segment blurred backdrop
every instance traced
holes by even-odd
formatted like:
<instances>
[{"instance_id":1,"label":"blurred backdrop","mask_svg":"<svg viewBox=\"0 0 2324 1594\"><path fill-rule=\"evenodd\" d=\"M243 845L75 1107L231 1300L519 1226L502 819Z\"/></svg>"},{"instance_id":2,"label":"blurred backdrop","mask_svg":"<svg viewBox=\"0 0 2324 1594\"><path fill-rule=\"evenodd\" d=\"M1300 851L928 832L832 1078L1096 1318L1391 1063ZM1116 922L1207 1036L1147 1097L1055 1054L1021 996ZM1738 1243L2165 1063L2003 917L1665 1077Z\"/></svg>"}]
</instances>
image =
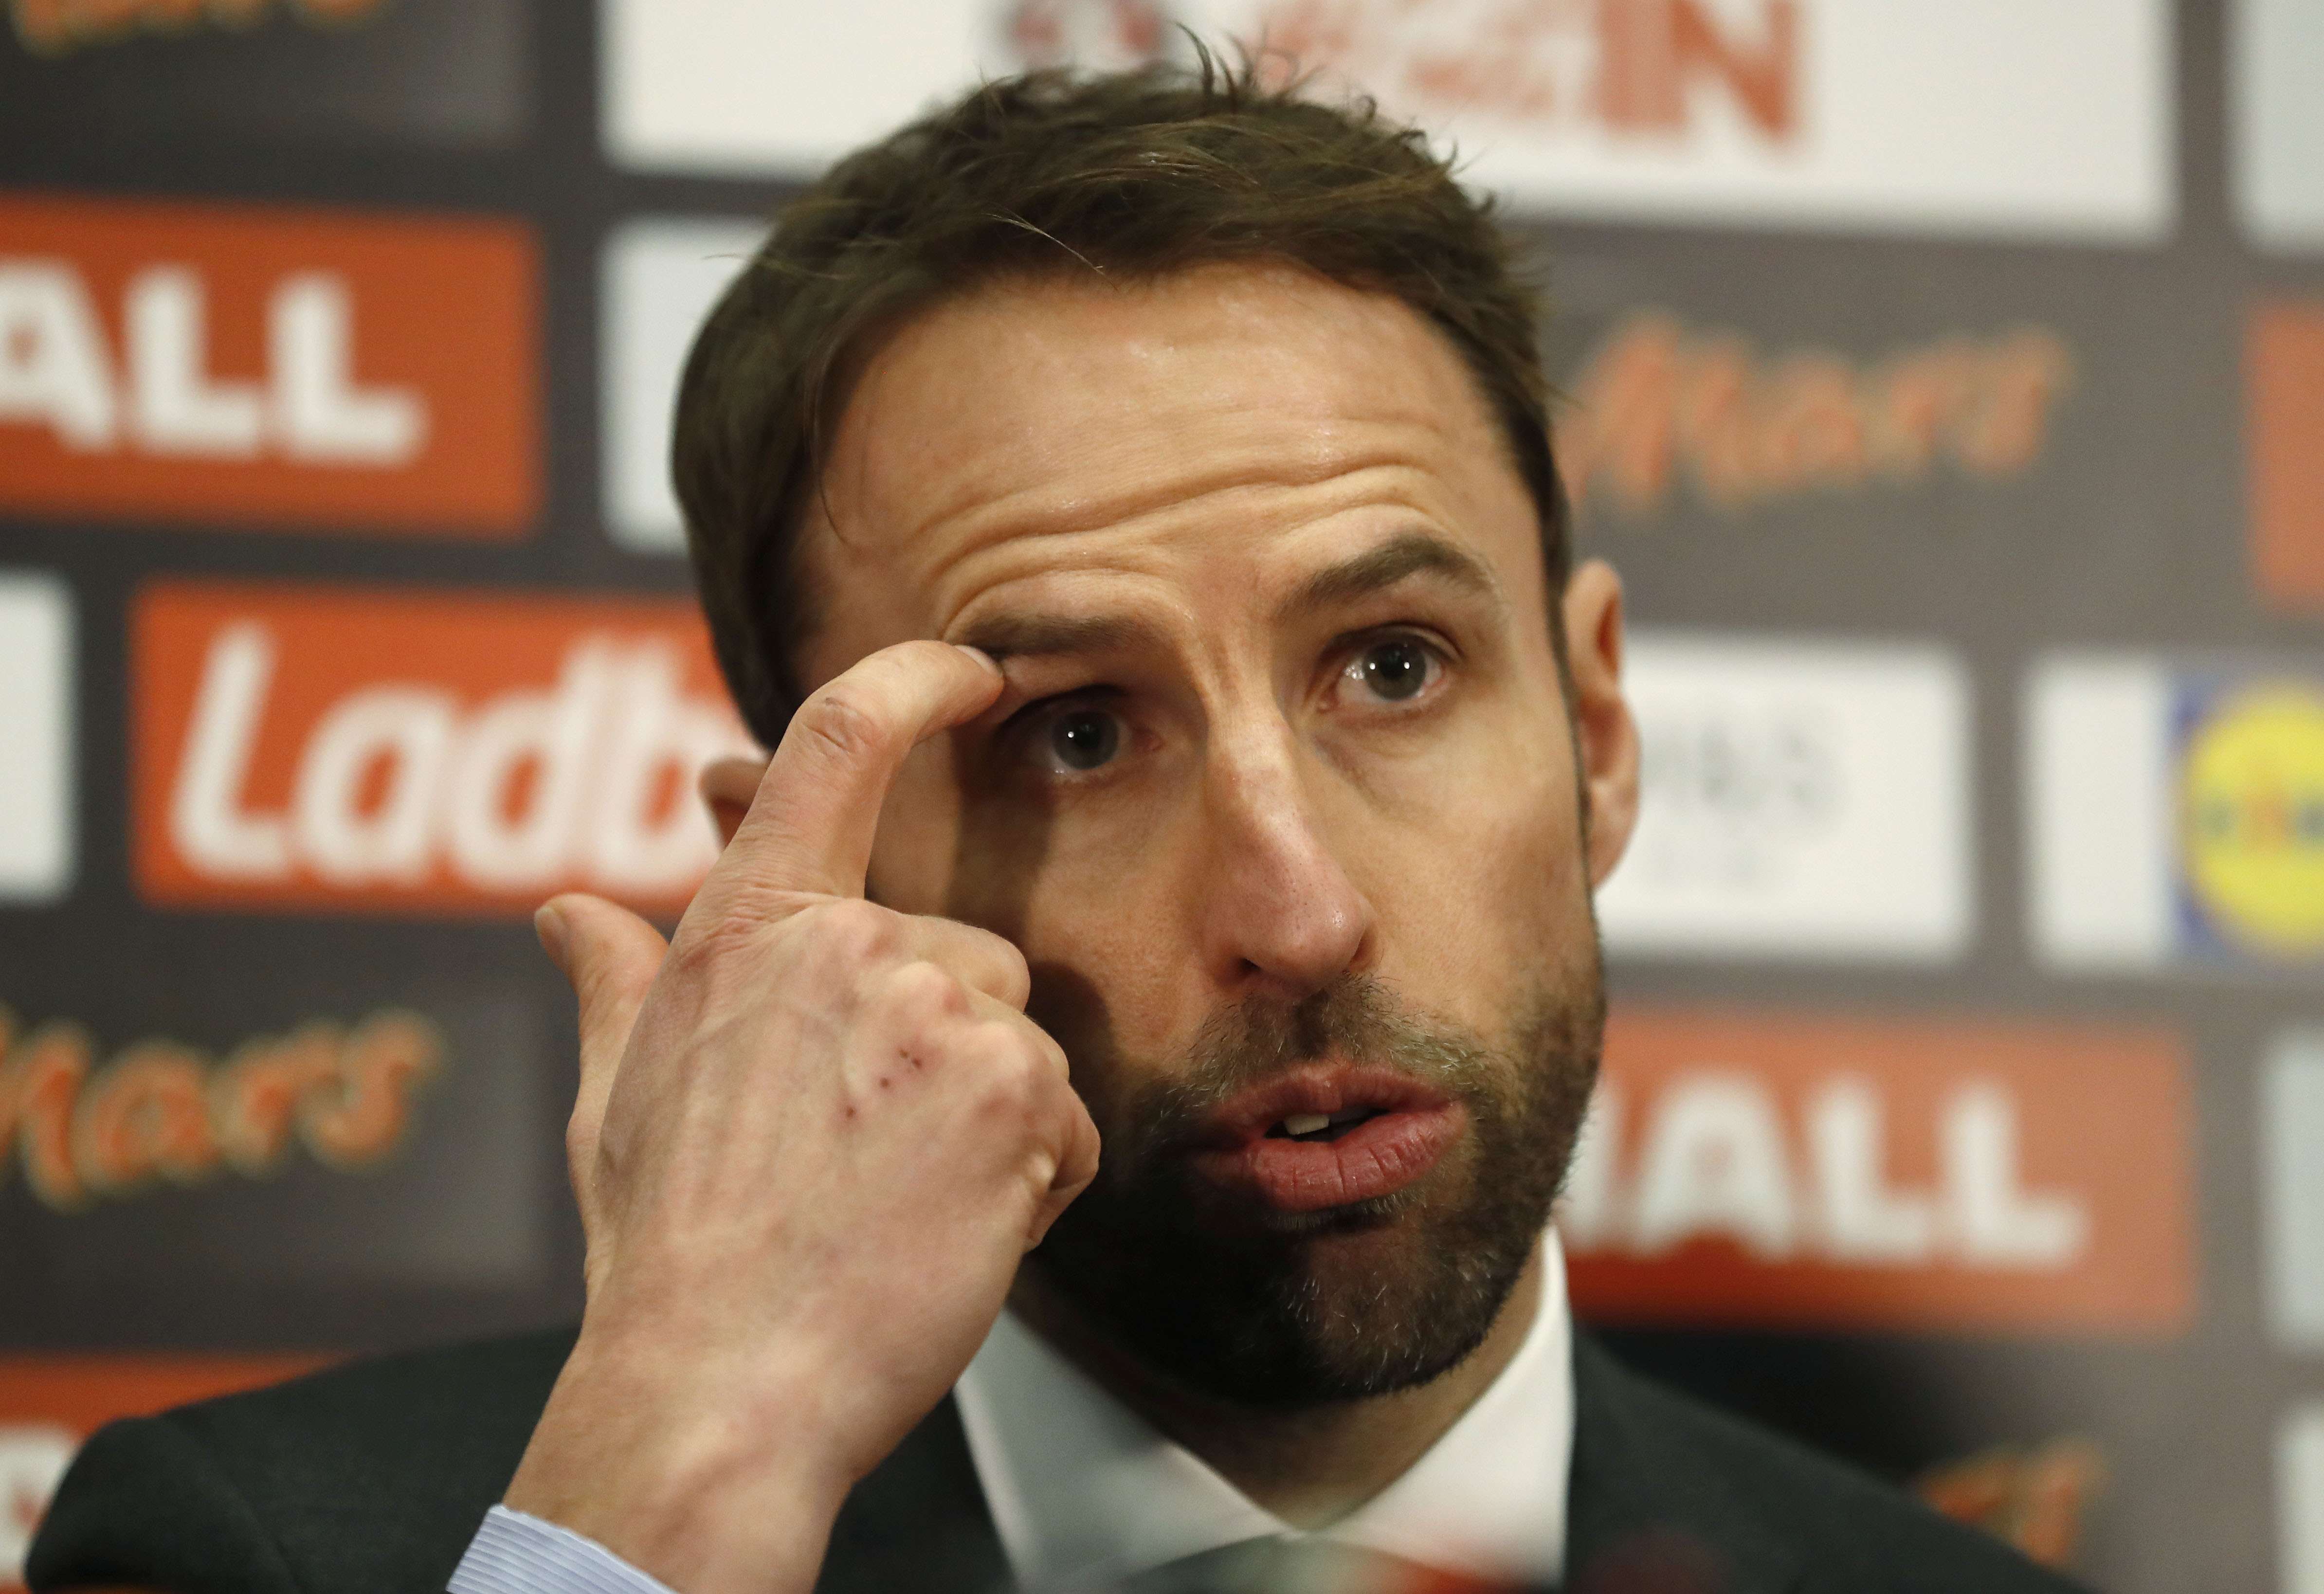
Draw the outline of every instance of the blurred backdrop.
<instances>
[{"instance_id":1,"label":"blurred backdrop","mask_svg":"<svg viewBox=\"0 0 2324 1594\"><path fill-rule=\"evenodd\" d=\"M525 917L567 885L673 910L712 853L687 777L740 737L693 614L663 461L674 373L693 326L792 184L978 73L1176 55L1195 33L1268 41L1450 138L1548 269L1561 448L1588 548L1628 578L1648 794L1634 853L1600 903L1615 998L1603 1092L1565 1209L1576 1302L1634 1361L1840 1452L2122 1594L2197 1589L2324 1594L2324 0L0 0L0 1587L77 1439L97 1422L360 1350L531 1324L576 1311L578 1248L558 1144L573 1075L569 1001Z\"/></svg>"}]
</instances>

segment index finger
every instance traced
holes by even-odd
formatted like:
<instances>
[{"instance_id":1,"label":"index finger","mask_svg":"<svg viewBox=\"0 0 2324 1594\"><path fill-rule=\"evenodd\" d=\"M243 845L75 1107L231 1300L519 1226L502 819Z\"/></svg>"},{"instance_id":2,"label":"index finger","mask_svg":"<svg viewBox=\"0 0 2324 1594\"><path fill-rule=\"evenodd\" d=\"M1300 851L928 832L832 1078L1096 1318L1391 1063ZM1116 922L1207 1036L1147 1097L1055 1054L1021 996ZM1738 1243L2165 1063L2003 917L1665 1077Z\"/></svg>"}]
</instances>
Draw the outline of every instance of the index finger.
<instances>
[{"instance_id":1,"label":"index finger","mask_svg":"<svg viewBox=\"0 0 2324 1594\"><path fill-rule=\"evenodd\" d=\"M972 649L930 640L895 644L864 658L810 696L790 721L747 812L711 875L743 879L761 888L852 897L862 896L882 804L907 756L921 740L974 717L993 702L1003 686L999 668L987 655Z\"/></svg>"}]
</instances>

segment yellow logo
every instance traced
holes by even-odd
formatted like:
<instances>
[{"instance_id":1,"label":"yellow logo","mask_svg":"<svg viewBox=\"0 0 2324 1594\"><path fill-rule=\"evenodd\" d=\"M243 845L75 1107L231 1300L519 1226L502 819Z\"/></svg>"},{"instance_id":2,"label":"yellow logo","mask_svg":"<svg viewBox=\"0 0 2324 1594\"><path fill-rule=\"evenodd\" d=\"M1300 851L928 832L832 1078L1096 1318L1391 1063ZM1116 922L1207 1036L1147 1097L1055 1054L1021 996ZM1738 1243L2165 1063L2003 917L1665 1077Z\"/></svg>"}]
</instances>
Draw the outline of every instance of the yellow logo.
<instances>
[{"instance_id":1,"label":"yellow logo","mask_svg":"<svg viewBox=\"0 0 2324 1594\"><path fill-rule=\"evenodd\" d=\"M2281 957L2324 954L2324 687L2310 684L2277 683L2253 686L2226 698L2193 729L2186 746L2181 784L2184 864L2189 889L2221 937L2245 949Z\"/></svg>"}]
</instances>

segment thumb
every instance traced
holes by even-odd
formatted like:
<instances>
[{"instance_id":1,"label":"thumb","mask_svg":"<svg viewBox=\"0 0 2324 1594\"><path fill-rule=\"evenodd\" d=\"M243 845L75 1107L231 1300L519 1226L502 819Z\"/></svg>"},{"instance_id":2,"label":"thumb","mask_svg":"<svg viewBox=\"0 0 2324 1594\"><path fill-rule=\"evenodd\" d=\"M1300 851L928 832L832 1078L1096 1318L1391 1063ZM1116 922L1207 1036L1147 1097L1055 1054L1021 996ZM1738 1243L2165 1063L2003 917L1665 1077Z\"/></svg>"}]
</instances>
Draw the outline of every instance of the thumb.
<instances>
[{"instance_id":1,"label":"thumb","mask_svg":"<svg viewBox=\"0 0 2324 1594\"><path fill-rule=\"evenodd\" d=\"M536 913L535 926L545 949L571 983L578 1002L579 1083L568 1145L576 1183L592 1159L606 1102L638 1013L665 956L667 944L660 934L639 916L602 898L569 892L551 899Z\"/></svg>"}]
</instances>

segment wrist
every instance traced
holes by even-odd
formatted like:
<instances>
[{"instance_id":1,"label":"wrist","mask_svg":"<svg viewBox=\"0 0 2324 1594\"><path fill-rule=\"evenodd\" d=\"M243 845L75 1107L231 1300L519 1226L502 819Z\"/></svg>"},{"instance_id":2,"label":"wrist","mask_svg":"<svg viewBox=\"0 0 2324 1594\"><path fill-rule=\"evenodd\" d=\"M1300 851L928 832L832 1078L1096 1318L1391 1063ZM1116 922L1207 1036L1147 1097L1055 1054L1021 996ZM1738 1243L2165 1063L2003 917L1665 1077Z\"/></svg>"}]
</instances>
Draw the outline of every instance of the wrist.
<instances>
[{"instance_id":1,"label":"wrist","mask_svg":"<svg viewBox=\"0 0 2324 1594\"><path fill-rule=\"evenodd\" d=\"M766 1357L752 1358L749 1368L722 1368L715 1358L669 1355L646 1344L612 1342L584 1329L505 1495L505 1506L585 1535L681 1594L812 1589L835 1516L853 1481L838 1448L824 1441L819 1377Z\"/></svg>"}]
</instances>

